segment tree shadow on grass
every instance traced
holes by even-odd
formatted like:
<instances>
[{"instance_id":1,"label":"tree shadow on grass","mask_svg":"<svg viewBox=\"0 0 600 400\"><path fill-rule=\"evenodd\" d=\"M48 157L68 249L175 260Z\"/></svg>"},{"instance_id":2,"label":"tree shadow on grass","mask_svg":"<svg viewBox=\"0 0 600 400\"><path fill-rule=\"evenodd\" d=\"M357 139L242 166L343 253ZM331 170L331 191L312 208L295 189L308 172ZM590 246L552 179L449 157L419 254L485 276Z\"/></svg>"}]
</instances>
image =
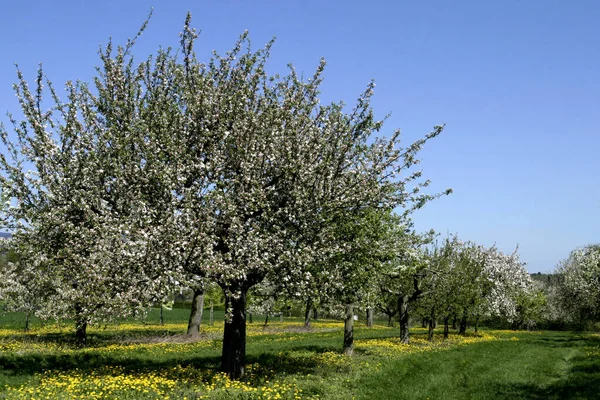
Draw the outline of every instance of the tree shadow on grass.
<instances>
[{"instance_id":1,"label":"tree shadow on grass","mask_svg":"<svg viewBox=\"0 0 600 400\"><path fill-rule=\"evenodd\" d=\"M589 353L592 352L596 354L598 359L600 359L600 336L587 334L583 334L576 337L566 338L562 337L556 338L539 338L529 341L539 346L549 347L550 349L565 348L577 349L581 352ZM570 361L573 362L576 360L579 362L584 362L584 358L578 357ZM577 364L572 367L574 368L578 368Z\"/></svg>"},{"instance_id":2,"label":"tree shadow on grass","mask_svg":"<svg viewBox=\"0 0 600 400\"><path fill-rule=\"evenodd\" d=\"M497 398L504 399L524 398L537 400L556 399L600 399L600 338L588 335L583 335L576 337L538 338L536 342L553 348L564 347L580 348L586 354L568 359L570 366L565 377L543 387L534 384L500 385L497 389Z\"/></svg>"},{"instance_id":3,"label":"tree shadow on grass","mask_svg":"<svg viewBox=\"0 0 600 400\"><path fill-rule=\"evenodd\" d=\"M0 369L3 374L11 376L30 376L50 370L63 372L77 370L81 372L96 370L101 370L108 367L117 367L124 373L142 373L168 371L181 367L192 367L198 371L202 371L203 379L208 379L219 372L220 356L195 354L193 350L179 357L167 354L164 358L156 357L147 357L143 354L134 354L124 357L109 353L82 350L65 353L5 352L0 352ZM260 380L267 379L280 375L309 374L316 372L324 364L312 355L333 351L339 353L339 349L332 346L307 345L283 349L278 353L270 352L247 354L246 364L251 366L254 377L260 376Z\"/></svg>"},{"instance_id":4,"label":"tree shadow on grass","mask_svg":"<svg viewBox=\"0 0 600 400\"><path fill-rule=\"evenodd\" d=\"M505 385L498 388L496 398L501 399L512 399L519 398L536 400L561 399L600 399L600 372L597 368L587 371L577 368L579 371L571 370L567 378L554 383L547 387L541 388L535 385Z\"/></svg>"},{"instance_id":5,"label":"tree shadow on grass","mask_svg":"<svg viewBox=\"0 0 600 400\"><path fill-rule=\"evenodd\" d=\"M109 354L82 352L76 352L69 354L49 354L31 353L27 354L5 353L0 356L0 367L6 375L31 375L48 370L68 371L73 370L87 371L105 367L120 367L127 371L133 372L146 371L156 371L173 368L179 365L184 366L189 365L199 369L216 369L221 358L213 356L191 356L184 359L169 359L161 361L142 357L136 358L116 359Z\"/></svg>"},{"instance_id":6,"label":"tree shadow on grass","mask_svg":"<svg viewBox=\"0 0 600 400\"><path fill-rule=\"evenodd\" d=\"M162 330L146 331L132 329L134 330L108 331L105 332L101 331L87 334L87 347L96 347L122 343L141 342L145 339L149 342L159 339L165 339L185 336L183 332L166 329ZM49 343L74 348L78 346L78 343L73 332L54 332L39 334L32 332L28 332L16 333L2 336L0 343L14 341L22 343ZM205 333L202 337L209 337Z\"/></svg>"}]
</instances>

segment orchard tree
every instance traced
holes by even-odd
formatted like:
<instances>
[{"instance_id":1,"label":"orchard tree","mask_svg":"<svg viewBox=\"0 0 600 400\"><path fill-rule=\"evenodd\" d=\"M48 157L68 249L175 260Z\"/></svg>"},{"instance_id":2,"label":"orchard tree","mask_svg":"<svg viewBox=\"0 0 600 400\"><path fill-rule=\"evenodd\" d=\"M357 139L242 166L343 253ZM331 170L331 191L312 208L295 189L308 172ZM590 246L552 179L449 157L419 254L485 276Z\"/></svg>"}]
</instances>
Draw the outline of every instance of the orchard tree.
<instances>
[{"instance_id":1,"label":"orchard tree","mask_svg":"<svg viewBox=\"0 0 600 400\"><path fill-rule=\"evenodd\" d=\"M424 246L432 242L434 231L424 234L417 234L408 230L411 225L407 224L405 229L407 229L401 243L398 247L402 251L398 251L393 261L387 264L387 268L381 276L379 286L385 296L392 296L395 300L400 328L400 341L406 344L410 343L409 328L410 319L409 310L413 304L427 294L424 288L424 282L433 272L430 258Z\"/></svg>"},{"instance_id":2,"label":"orchard tree","mask_svg":"<svg viewBox=\"0 0 600 400\"><path fill-rule=\"evenodd\" d=\"M193 50L196 34L190 26L188 17L182 36L183 75L174 79L173 89L183 90L178 99L184 125L164 147L173 150L169 160L177 160L177 174L182 185L180 192L182 207L178 215L202 222L193 238L199 241L206 237L203 256L199 262L204 274L218 283L225 292L227 314L224 333L221 367L231 378L240 378L244 372L246 334L245 329L246 293L269 274L300 281L311 279L304 271L307 266L343 250L342 245L334 240L336 223L365 209L403 207L408 214L436 196L419 193L429 181L419 181L421 171L409 171L418 161L416 155L425 143L443 130L440 125L424 138L405 148L400 146L398 130L389 138L373 138L382 129L383 121L376 120L370 105L374 84L370 83L354 108L347 112L343 103L321 105L318 95L325 64L323 60L310 80L302 80L292 66L287 76L269 76L264 70L272 44L255 52L251 51L247 34L243 34L233 49L224 56L215 55L207 64L199 63Z\"/></svg>"},{"instance_id":3,"label":"orchard tree","mask_svg":"<svg viewBox=\"0 0 600 400\"><path fill-rule=\"evenodd\" d=\"M451 295L446 301L454 305L454 310L460 319L459 334L465 334L469 320L474 320L477 332L479 318L484 317L499 316L511 321L517 317L517 303L520 296L533 296L533 286L529 276L518 256L518 248L512 254L505 254L499 251L496 246L486 248L471 242L462 242L456 238L452 242L452 265L448 277L453 288Z\"/></svg>"},{"instance_id":4,"label":"orchard tree","mask_svg":"<svg viewBox=\"0 0 600 400\"><path fill-rule=\"evenodd\" d=\"M331 221L333 230L330 244L335 243L336 253L330 253L315 270L322 271L319 281L329 281L329 285L320 287L320 297L333 305L339 305L343 307L345 324L343 350L345 354L351 355L353 351L353 336L354 316L357 308L363 308L372 307L379 276L396 257L398 252L404 250L401 246L405 232L400 222L401 217L388 210L370 208L350 213L342 219Z\"/></svg>"},{"instance_id":5,"label":"orchard tree","mask_svg":"<svg viewBox=\"0 0 600 400\"><path fill-rule=\"evenodd\" d=\"M77 337L81 343L85 342L87 325L95 321L130 315L145 308L156 299L164 298L179 281L177 270L160 247L169 240L168 231L172 220L161 205L161 199L170 194L159 177L164 172L156 167L156 152L146 148L142 159L140 149L153 145L147 134L150 130L133 100L144 95L130 83L130 74L124 74L116 66L123 64L134 40L124 48L119 48L115 59L111 58L111 43L101 55L102 64L92 90L83 82L66 82L66 101L62 100L40 67L34 90L30 90L24 77L18 69L18 82L14 87L24 118L21 122L10 116L13 127L11 134L1 125L0 132L5 149L0 156L0 185L10 204L4 211L5 225L14 232L10 244L18 256L12 269L15 286L30 290L37 287L37 315L43 318L67 318L75 320Z\"/></svg>"},{"instance_id":6,"label":"orchard tree","mask_svg":"<svg viewBox=\"0 0 600 400\"><path fill-rule=\"evenodd\" d=\"M600 245L589 245L572 251L567 259L560 262L555 272L559 277L557 288L558 302L565 311L565 315L570 315L573 322L577 323L583 329L588 323L600 320Z\"/></svg>"},{"instance_id":7,"label":"orchard tree","mask_svg":"<svg viewBox=\"0 0 600 400\"><path fill-rule=\"evenodd\" d=\"M428 339L433 341L433 330L438 317L442 318L444 326L444 339L448 339L449 329L449 321L451 317L457 313L457 305L462 282L459 275L456 260L457 252L461 243L456 236L445 239L442 246L438 247L437 244L431 250L426 253L430 263L430 272L422 282L423 291L427 294L419 299L419 305L425 321L428 322Z\"/></svg>"},{"instance_id":8,"label":"orchard tree","mask_svg":"<svg viewBox=\"0 0 600 400\"><path fill-rule=\"evenodd\" d=\"M394 318L398 315L397 298L396 294L392 292L379 287L378 290L376 299L377 299L375 307L377 311L387 316L388 320L388 326L393 328L394 324Z\"/></svg>"},{"instance_id":9,"label":"orchard tree","mask_svg":"<svg viewBox=\"0 0 600 400\"><path fill-rule=\"evenodd\" d=\"M454 316L460 319L459 334L465 334L469 320L474 321L476 331L481 317L500 317L512 322L519 317L519 308L525 312L525 304L533 304L536 293L524 265L519 259L517 249L511 254L504 254L494 246L487 248L471 242L463 242L455 236L447 239L442 247L433 249L429 254L430 260L430 272L421 285L426 296L422 296L420 302L422 307L428 310L430 340L432 338L434 321L439 316L443 318L444 326L444 338L448 337L450 317Z\"/></svg>"},{"instance_id":10,"label":"orchard tree","mask_svg":"<svg viewBox=\"0 0 600 400\"><path fill-rule=\"evenodd\" d=\"M2 253L0 256L0 275L2 278L2 283L0 286L0 297L4 302L4 309L8 311L21 312L25 314L25 319L24 330L28 332L29 328L30 317L42 306L42 300L47 289L46 282L39 281L30 269L22 267L14 247L9 239L0 239L0 250Z\"/></svg>"},{"instance_id":11,"label":"orchard tree","mask_svg":"<svg viewBox=\"0 0 600 400\"><path fill-rule=\"evenodd\" d=\"M478 306L475 311L475 326L477 329L477 322L481 316L501 316L512 322L517 319L519 301L524 302L526 297L532 299L536 296L536 292L533 283L529 274L525 268L525 263L519 260L518 247L510 254L506 254L499 251L495 245L484 252L484 273L489 283L485 285L482 294L483 301L479 302Z\"/></svg>"},{"instance_id":12,"label":"orchard tree","mask_svg":"<svg viewBox=\"0 0 600 400\"><path fill-rule=\"evenodd\" d=\"M529 290L519 293L516 298L516 316L513 320L513 326L518 329L522 329L533 330L539 323L545 319L545 312L548 306L548 301L547 297L542 290L532 286Z\"/></svg>"},{"instance_id":13,"label":"orchard tree","mask_svg":"<svg viewBox=\"0 0 600 400\"><path fill-rule=\"evenodd\" d=\"M459 334L465 335L468 323L471 317L476 315L483 303L490 293L493 283L491 277L486 274L486 265L485 248L472 242L462 242L456 239L453 244L454 250L453 283L456 284L453 295L455 301L454 305L456 314L459 319Z\"/></svg>"}]
</instances>

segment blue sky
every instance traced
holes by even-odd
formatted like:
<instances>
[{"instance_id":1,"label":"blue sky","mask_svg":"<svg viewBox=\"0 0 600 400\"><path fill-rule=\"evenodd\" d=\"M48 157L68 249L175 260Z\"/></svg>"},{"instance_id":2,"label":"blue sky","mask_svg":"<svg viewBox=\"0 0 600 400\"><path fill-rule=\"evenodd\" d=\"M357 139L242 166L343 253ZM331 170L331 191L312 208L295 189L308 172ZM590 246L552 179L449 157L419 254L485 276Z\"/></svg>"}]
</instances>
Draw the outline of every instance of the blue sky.
<instances>
[{"instance_id":1,"label":"blue sky","mask_svg":"<svg viewBox=\"0 0 600 400\"><path fill-rule=\"evenodd\" d=\"M325 101L344 100L351 104L372 78L377 84L374 108L381 118L391 111L384 135L400 127L408 144L429 131L434 124L447 123L445 132L423 151L423 175L432 180L432 191L452 187L455 193L427 205L413 216L417 229L456 233L466 239L512 251L517 244L530 272L549 271L576 246L600 242L600 186L598 182L600 139L598 124L600 117L600 2L583 0L475 1L258 1L227 0L162 2L128 1L32 1L3 3L0 24L0 118L5 123L4 111L18 112L18 105L10 86L15 80L15 61L33 83L37 64L43 61L44 69L56 86L70 79L90 80L98 63L97 49L111 37L119 44L134 35L153 5L155 14L134 52L141 60L162 45L176 47L186 11L192 11L194 26L202 31L196 52L205 60L212 49L223 52L232 46L238 35L248 28L254 45L263 46L273 35L278 38L272 53L271 70L283 72L289 61L309 75L323 56L328 62L322 96Z\"/></svg>"}]
</instances>

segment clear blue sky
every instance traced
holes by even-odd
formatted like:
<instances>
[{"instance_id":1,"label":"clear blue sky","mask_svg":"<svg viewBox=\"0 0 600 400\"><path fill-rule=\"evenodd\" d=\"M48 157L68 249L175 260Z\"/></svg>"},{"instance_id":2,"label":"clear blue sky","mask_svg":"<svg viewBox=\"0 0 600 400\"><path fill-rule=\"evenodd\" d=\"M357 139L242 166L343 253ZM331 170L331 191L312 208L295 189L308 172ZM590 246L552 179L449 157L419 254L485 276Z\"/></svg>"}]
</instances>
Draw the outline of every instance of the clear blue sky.
<instances>
[{"instance_id":1,"label":"clear blue sky","mask_svg":"<svg viewBox=\"0 0 600 400\"><path fill-rule=\"evenodd\" d=\"M487 246L496 243L501 250L512 251L517 243L530 272L549 271L576 246L600 242L599 132L600 112L600 2L591 0L465 1L253 1L231 0L152 2L136 1L38 1L4 2L0 16L0 120L6 122L4 111L19 111L12 89L16 61L32 82L37 64L41 61L55 86L69 79L91 79L99 45L111 37L120 44L133 35L154 5L154 17L134 52L141 59L162 46L177 46L186 11L192 11L195 26L202 30L197 53L206 60L212 48L222 52L231 47L239 34L248 28L255 46L261 46L274 36L278 38L273 50L272 71L283 71L288 62L310 75L323 56L328 62L322 94L326 101L344 99L351 104L372 77L377 83L374 107L381 117L391 111L385 133L401 127L407 143L428 132L434 124L447 123L446 131L423 152L424 175L432 180L434 191L452 187L456 193L428 205L414 216L417 228L454 233Z\"/></svg>"}]
</instances>

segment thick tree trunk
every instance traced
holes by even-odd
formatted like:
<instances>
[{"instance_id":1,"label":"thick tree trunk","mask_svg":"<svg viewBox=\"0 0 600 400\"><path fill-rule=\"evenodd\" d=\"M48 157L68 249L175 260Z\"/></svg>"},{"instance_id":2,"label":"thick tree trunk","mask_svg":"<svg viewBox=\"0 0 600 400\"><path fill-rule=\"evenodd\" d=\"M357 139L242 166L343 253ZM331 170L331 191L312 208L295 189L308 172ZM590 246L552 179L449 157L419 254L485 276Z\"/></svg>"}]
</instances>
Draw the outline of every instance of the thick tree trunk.
<instances>
[{"instance_id":1,"label":"thick tree trunk","mask_svg":"<svg viewBox=\"0 0 600 400\"><path fill-rule=\"evenodd\" d=\"M83 311L83 307L77 302L75 305L75 336L77 345L82 347L87 344L87 319L82 315Z\"/></svg>"},{"instance_id":2,"label":"thick tree trunk","mask_svg":"<svg viewBox=\"0 0 600 400\"><path fill-rule=\"evenodd\" d=\"M409 330L409 319L408 304L409 296L398 296L398 308L400 328L400 337L401 343L407 344L410 343Z\"/></svg>"},{"instance_id":3,"label":"thick tree trunk","mask_svg":"<svg viewBox=\"0 0 600 400\"><path fill-rule=\"evenodd\" d=\"M393 327L394 325L393 316L395 315L389 314L388 315L388 327Z\"/></svg>"},{"instance_id":4,"label":"thick tree trunk","mask_svg":"<svg viewBox=\"0 0 600 400\"><path fill-rule=\"evenodd\" d=\"M214 322L214 306L212 298L210 301L210 307L209 322L210 326L213 326Z\"/></svg>"},{"instance_id":5,"label":"thick tree trunk","mask_svg":"<svg viewBox=\"0 0 600 400\"><path fill-rule=\"evenodd\" d=\"M319 315L318 314L318 309L315 307L313 307L313 318L314 320L318 320Z\"/></svg>"},{"instance_id":6,"label":"thick tree trunk","mask_svg":"<svg viewBox=\"0 0 600 400\"><path fill-rule=\"evenodd\" d=\"M195 289L194 291L190 315L188 323L187 335L190 337L198 337L200 333L200 329L203 315L204 299L204 294L203 290Z\"/></svg>"},{"instance_id":7,"label":"thick tree trunk","mask_svg":"<svg viewBox=\"0 0 600 400\"><path fill-rule=\"evenodd\" d=\"M350 356L352 355L354 346L353 343L353 333L354 319L353 304L348 304L350 305L346 305L345 316L344 334L343 351L344 354Z\"/></svg>"},{"instance_id":8,"label":"thick tree trunk","mask_svg":"<svg viewBox=\"0 0 600 400\"><path fill-rule=\"evenodd\" d=\"M310 300L307 300L306 305L304 319L305 320L304 325L305 328L310 328L310 319L311 315L310 314L312 307L312 300L308 299Z\"/></svg>"},{"instance_id":9,"label":"thick tree trunk","mask_svg":"<svg viewBox=\"0 0 600 400\"><path fill-rule=\"evenodd\" d=\"M366 326L369 327L373 327L374 325L374 312L373 308L369 307L366 310Z\"/></svg>"},{"instance_id":10,"label":"thick tree trunk","mask_svg":"<svg viewBox=\"0 0 600 400\"><path fill-rule=\"evenodd\" d=\"M250 312L248 312L248 321L251 325L253 322L253 314Z\"/></svg>"},{"instance_id":11,"label":"thick tree trunk","mask_svg":"<svg viewBox=\"0 0 600 400\"><path fill-rule=\"evenodd\" d=\"M460 321L459 330L459 334L464 335L466 334L467 324L467 315L466 311L465 311Z\"/></svg>"},{"instance_id":12,"label":"thick tree trunk","mask_svg":"<svg viewBox=\"0 0 600 400\"><path fill-rule=\"evenodd\" d=\"M434 334L435 320L435 315L433 311L432 311L429 319L428 330L428 341L433 341Z\"/></svg>"},{"instance_id":13,"label":"thick tree trunk","mask_svg":"<svg viewBox=\"0 0 600 400\"><path fill-rule=\"evenodd\" d=\"M226 292L225 295L226 299L225 306L226 310L231 310L231 315L226 315L225 322L221 362L221 370L228 375L230 379L239 379L244 376L246 345L246 299L247 289L243 288L234 296Z\"/></svg>"},{"instance_id":14,"label":"thick tree trunk","mask_svg":"<svg viewBox=\"0 0 600 400\"><path fill-rule=\"evenodd\" d=\"M453 315L452 324L452 329L455 330L457 329L457 318L456 314Z\"/></svg>"},{"instance_id":15,"label":"thick tree trunk","mask_svg":"<svg viewBox=\"0 0 600 400\"><path fill-rule=\"evenodd\" d=\"M80 318L76 324L76 330L75 334L77 345L82 347L86 345L87 343L87 321L81 319Z\"/></svg>"},{"instance_id":16,"label":"thick tree trunk","mask_svg":"<svg viewBox=\"0 0 600 400\"><path fill-rule=\"evenodd\" d=\"M30 314L28 311L26 314L25 326L24 331L27 332L29 331L30 321Z\"/></svg>"},{"instance_id":17,"label":"thick tree trunk","mask_svg":"<svg viewBox=\"0 0 600 400\"><path fill-rule=\"evenodd\" d=\"M474 331L476 333L478 333L478 328L479 316L477 316L475 320Z\"/></svg>"},{"instance_id":18,"label":"thick tree trunk","mask_svg":"<svg viewBox=\"0 0 600 400\"><path fill-rule=\"evenodd\" d=\"M448 339L449 335L449 316L446 316L444 319L444 328L443 337L444 339Z\"/></svg>"},{"instance_id":19,"label":"thick tree trunk","mask_svg":"<svg viewBox=\"0 0 600 400\"><path fill-rule=\"evenodd\" d=\"M265 317L265 321L263 327L264 328L266 328L268 325L269 317L269 313L268 310Z\"/></svg>"}]
</instances>

